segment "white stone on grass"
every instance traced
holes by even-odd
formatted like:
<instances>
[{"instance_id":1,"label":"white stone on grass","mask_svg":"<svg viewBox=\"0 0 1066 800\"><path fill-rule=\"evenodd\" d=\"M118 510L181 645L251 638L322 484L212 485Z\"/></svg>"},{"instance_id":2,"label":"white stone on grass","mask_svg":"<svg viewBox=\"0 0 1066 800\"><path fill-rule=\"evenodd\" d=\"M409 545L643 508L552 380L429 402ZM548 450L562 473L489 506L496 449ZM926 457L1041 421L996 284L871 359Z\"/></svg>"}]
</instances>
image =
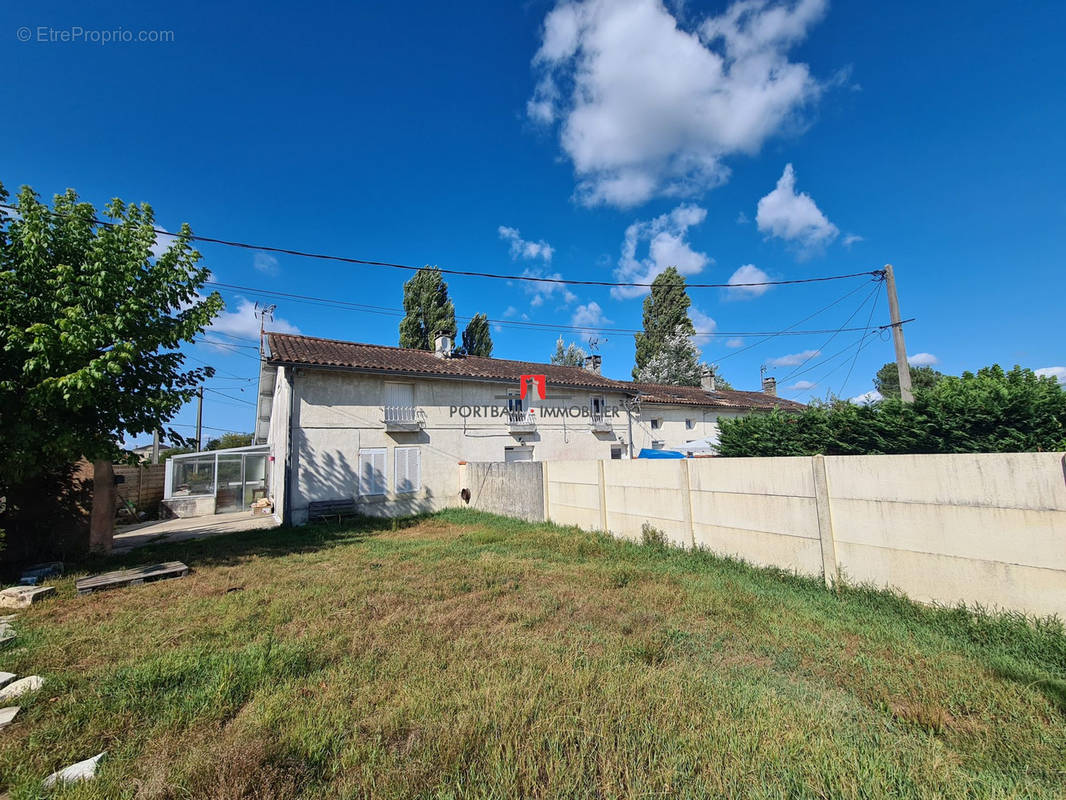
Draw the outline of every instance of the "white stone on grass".
<instances>
[{"instance_id":1,"label":"white stone on grass","mask_svg":"<svg viewBox=\"0 0 1066 800\"><path fill-rule=\"evenodd\" d=\"M55 587L51 586L16 586L0 591L0 607L19 608L27 607L45 598L55 594Z\"/></svg>"},{"instance_id":2,"label":"white stone on grass","mask_svg":"<svg viewBox=\"0 0 1066 800\"><path fill-rule=\"evenodd\" d=\"M98 762L105 755L106 750L93 757L74 764L56 772L45 778L42 784L44 788L49 788L59 783L67 784L89 779L95 776Z\"/></svg>"},{"instance_id":3,"label":"white stone on grass","mask_svg":"<svg viewBox=\"0 0 1066 800\"><path fill-rule=\"evenodd\" d=\"M18 680L4 688L0 690L0 703L11 701L23 695L37 691L43 686L44 680L39 676L34 675Z\"/></svg>"},{"instance_id":4,"label":"white stone on grass","mask_svg":"<svg viewBox=\"0 0 1066 800\"><path fill-rule=\"evenodd\" d=\"M0 688L1 688L10 682L16 677L15 673L4 672L0 671Z\"/></svg>"},{"instance_id":5,"label":"white stone on grass","mask_svg":"<svg viewBox=\"0 0 1066 800\"><path fill-rule=\"evenodd\" d=\"M12 706L10 707L0 708L0 729L2 729L12 722L20 710L20 706Z\"/></svg>"}]
</instances>

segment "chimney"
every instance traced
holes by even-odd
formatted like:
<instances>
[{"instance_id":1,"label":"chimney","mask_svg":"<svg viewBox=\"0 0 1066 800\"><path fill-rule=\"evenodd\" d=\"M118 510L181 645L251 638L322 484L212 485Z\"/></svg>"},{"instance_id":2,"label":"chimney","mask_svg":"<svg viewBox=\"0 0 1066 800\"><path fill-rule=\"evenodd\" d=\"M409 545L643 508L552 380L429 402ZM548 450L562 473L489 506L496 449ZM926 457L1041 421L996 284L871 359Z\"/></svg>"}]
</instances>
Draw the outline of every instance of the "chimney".
<instances>
[{"instance_id":1,"label":"chimney","mask_svg":"<svg viewBox=\"0 0 1066 800\"><path fill-rule=\"evenodd\" d=\"M704 367L701 373L701 387L704 392L716 392L716 377L715 372L712 368Z\"/></svg>"},{"instance_id":2,"label":"chimney","mask_svg":"<svg viewBox=\"0 0 1066 800\"><path fill-rule=\"evenodd\" d=\"M777 396L776 378L767 376L762 379L762 390L764 394L771 396Z\"/></svg>"},{"instance_id":3,"label":"chimney","mask_svg":"<svg viewBox=\"0 0 1066 800\"><path fill-rule=\"evenodd\" d=\"M596 353L585 357L584 365L584 369L598 375L601 374L601 367L602 357Z\"/></svg>"},{"instance_id":4,"label":"chimney","mask_svg":"<svg viewBox=\"0 0 1066 800\"><path fill-rule=\"evenodd\" d=\"M439 358L449 358L452 353L453 342L451 337L445 333L439 333L435 336L434 343L434 354Z\"/></svg>"}]
</instances>

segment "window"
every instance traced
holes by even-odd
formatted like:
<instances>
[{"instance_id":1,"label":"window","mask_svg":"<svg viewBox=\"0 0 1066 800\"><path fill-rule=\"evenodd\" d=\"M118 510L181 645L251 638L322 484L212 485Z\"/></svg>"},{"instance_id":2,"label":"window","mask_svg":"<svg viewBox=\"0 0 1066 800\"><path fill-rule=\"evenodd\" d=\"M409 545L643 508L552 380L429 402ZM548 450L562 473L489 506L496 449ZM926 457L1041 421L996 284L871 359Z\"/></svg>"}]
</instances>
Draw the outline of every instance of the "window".
<instances>
[{"instance_id":1,"label":"window","mask_svg":"<svg viewBox=\"0 0 1066 800\"><path fill-rule=\"evenodd\" d=\"M524 401L519 394L509 393L507 403L508 411L513 412L524 412Z\"/></svg>"},{"instance_id":2,"label":"window","mask_svg":"<svg viewBox=\"0 0 1066 800\"><path fill-rule=\"evenodd\" d=\"M409 423L416 420L416 411L414 397L414 385L401 383L385 383L385 398L384 409L386 422L394 422Z\"/></svg>"},{"instance_id":3,"label":"window","mask_svg":"<svg viewBox=\"0 0 1066 800\"><path fill-rule=\"evenodd\" d=\"M394 451L395 477L394 489L397 494L419 492L421 487L420 447L396 447Z\"/></svg>"},{"instance_id":4,"label":"window","mask_svg":"<svg viewBox=\"0 0 1066 800\"><path fill-rule=\"evenodd\" d=\"M533 446L505 446L504 451L504 462L533 461Z\"/></svg>"},{"instance_id":5,"label":"window","mask_svg":"<svg viewBox=\"0 0 1066 800\"><path fill-rule=\"evenodd\" d=\"M360 449L358 455L359 485L359 494L363 496L384 495L387 490L386 463L386 448L372 448L370 449Z\"/></svg>"},{"instance_id":6,"label":"window","mask_svg":"<svg viewBox=\"0 0 1066 800\"><path fill-rule=\"evenodd\" d=\"M652 449L663 449L665 445L663 440L652 440L651 445Z\"/></svg>"},{"instance_id":7,"label":"window","mask_svg":"<svg viewBox=\"0 0 1066 800\"><path fill-rule=\"evenodd\" d=\"M685 419L685 426L687 430L691 430L695 428L695 419Z\"/></svg>"},{"instance_id":8,"label":"window","mask_svg":"<svg viewBox=\"0 0 1066 800\"><path fill-rule=\"evenodd\" d=\"M611 460L620 460L622 457L622 447L619 445L611 445Z\"/></svg>"},{"instance_id":9,"label":"window","mask_svg":"<svg viewBox=\"0 0 1066 800\"><path fill-rule=\"evenodd\" d=\"M592 396L590 399L590 408L592 415L596 417L600 416L604 413L605 401L603 396Z\"/></svg>"},{"instance_id":10,"label":"window","mask_svg":"<svg viewBox=\"0 0 1066 800\"><path fill-rule=\"evenodd\" d=\"M661 429L662 423L662 419L651 419L650 423L652 430L656 430Z\"/></svg>"}]
</instances>

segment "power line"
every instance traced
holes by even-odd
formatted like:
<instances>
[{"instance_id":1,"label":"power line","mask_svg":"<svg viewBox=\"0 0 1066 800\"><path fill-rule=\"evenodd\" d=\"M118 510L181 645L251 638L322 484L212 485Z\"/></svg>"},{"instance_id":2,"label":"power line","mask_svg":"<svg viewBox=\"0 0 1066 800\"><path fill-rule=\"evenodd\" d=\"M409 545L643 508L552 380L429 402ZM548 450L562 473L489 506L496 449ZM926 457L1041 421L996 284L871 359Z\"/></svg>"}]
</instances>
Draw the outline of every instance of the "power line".
<instances>
[{"instance_id":1,"label":"power line","mask_svg":"<svg viewBox=\"0 0 1066 800\"><path fill-rule=\"evenodd\" d=\"M759 341L718 358L717 361L722 361L740 354L760 345L780 335L793 335L787 333L797 326L817 316L842 302L863 288L862 283L827 305L789 326L782 331L772 333Z\"/></svg>"},{"instance_id":2,"label":"power line","mask_svg":"<svg viewBox=\"0 0 1066 800\"><path fill-rule=\"evenodd\" d=\"M860 345L856 352L843 383L838 394L843 394L857 361L859 354L864 347ZM874 298L874 302L871 308L868 320L872 319L874 313L876 309L877 303L879 298L879 294Z\"/></svg>"},{"instance_id":3,"label":"power line","mask_svg":"<svg viewBox=\"0 0 1066 800\"><path fill-rule=\"evenodd\" d=\"M788 381L794 374L811 360L821 354L827 346L834 340L839 333L847 331L845 327L861 310L874 297L874 305L871 309L871 314L865 329L869 331L873 310L876 306L876 296L880 288L879 284L876 284L870 294L865 297L843 324L841 328L839 328L830 335L828 339L817 348L790 373L781 379L782 383Z\"/></svg>"},{"instance_id":4,"label":"power line","mask_svg":"<svg viewBox=\"0 0 1066 800\"><path fill-rule=\"evenodd\" d=\"M216 389L209 387L204 387L205 391L211 392L226 398L248 405L255 406L255 403L235 396L230 395Z\"/></svg>"},{"instance_id":5,"label":"power line","mask_svg":"<svg viewBox=\"0 0 1066 800\"><path fill-rule=\"evenodd\" d=\"M416 272L425 268L397 263L310 252L288 248L260 245L193 234L189 234L189 240L249 250L366 266L376 266ZM443 274L501 280L582 286L650 288L653 284L649 282L623 282L569 279L557 277L506 274L432 267ZM882 275L884 270L872 270L841 275L823 276L798 279L736 283L684 283L685 288L738 288L789 285L831 281L866 276ZM155 227L152 231L159 235L176 237L181 235ZM108 227L116 227L119 223L93 218L94 223ZM0 204L0 208L18 211L14 206ZM51 209L46 209L47 213L56 216L63 216Z\"/></svg>"},{"instance_id":6,"label":"power line","mask_svg":"<svg viewBox=\"0 0 1066 800\"><path fill-rule=\"evenodd\" d=\"M341 310L378 314L402 318L406 313L391 308L318 297L209 281L205 284L233 292L239 291L336 308ZM564 330L627 334L640 333L643 329L629 329L607 326L579 326L506 319L488 319L489 324L554 332ZM737 336L822 335L839 331L844 332L865 330L861 328L760 331L695 331L694 335L718 337ZM860 290L863 284L844 295L842 300ZM457 316L458 321L469 321L473 317ZM805 319L816 316L818 312ZM829 309L834 303L822 310Z\"/></svg>"}]
</instances>

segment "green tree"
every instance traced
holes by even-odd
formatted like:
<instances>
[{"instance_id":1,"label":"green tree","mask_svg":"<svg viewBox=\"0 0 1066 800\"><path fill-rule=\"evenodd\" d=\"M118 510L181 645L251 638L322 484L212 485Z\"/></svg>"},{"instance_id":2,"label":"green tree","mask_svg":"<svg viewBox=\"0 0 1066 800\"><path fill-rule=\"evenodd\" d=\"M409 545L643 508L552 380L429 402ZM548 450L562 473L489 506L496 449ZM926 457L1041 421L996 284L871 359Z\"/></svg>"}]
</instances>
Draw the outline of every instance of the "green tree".
<instances>
[{"instance_id":1,"label":"green tree","mask_svg":"<svg viewBox=\"0 0 1066 800\"><path fill-rule=\"evenodd\" d=\"M454 339L457 331L454 306L449 297L447 286L438 268L428 266L418 270L412 278L404 284L403 306L406 314L399 326L399 343L402 347L432 351L435 337L441 333Z\"/></svg>"},{"instance_id":2,"label":"green tree","mask_svg":"<svg viewBox=\"0 0 1066 800\"><path fill-rule=\"evenodd\" d=\"M641 371L666 343L667 339L679 333L691 336L696 332L687 313L691 303L685 288L685 281L676 268L671 266L658 275L653 281L650 293L643 303L643 332L635 334L636 354L632 376L637 380Z\"/></svg>"},{"instance_id":3,"label":"green tree","mask_svg":"<svg viewBox=\"0 0 1066 800\"><path fill-rule=\"evenodd\" d=\"M556 342L556 349L550 359L551 365L572 366L583 366L587 355L584 349L572 342L568 344L564 343L563 337L560 335Z\"/></svg>"},{"instance_id":4,"label":"green tree","mask_svg":"<svg viewBox=\"0 0 1066 800\"><path fill-rule=\"evenodd\" d=\"M490 357L493 349L488 320L485 314L479 313L472 318L462 333L462 344L461 351L466 355L473 356Z\"/></svg>"},{"instance_id":5,"label":"green tree","mask_svg":"<svg viewBox=\"0 0 1066 800\"><path fill-rule=\"evenodd\" d=\"M874 388L885 398L893 397L900 398L899 375L896 362L887 362L876 372L874 379ZM913 391L933 388L945 375L929 366L916 367L912 365L909 367Z\"/></svg>"},{"instance_id":6,"label":"green tree","mask_svg":"<svg viewBox=\"0 0 1066 800\"><path fill-rule=\"evenodd\" d=\"M251 446L253 439L253 434L249 433L232 433L224 433L221 437L208 440L205 450L216 450Z\"/></svg>"},{"instance_id":7,"label":"green tree","mask_svg":"<svg viewBox=\"0 0 1066 800\"><path fill-rule=\"evenodd\" d=\"M1009 373L996 365L957 377L945 376L931 387L917 389L914 403L904 403L898 398L888 398L863 407L842 401L812 405L800 413L753 414L734 420L720 419L720 454L730 456L757 456L1006 452L1052 451L1066 449L1066 391L1054 378L1037 376L1030 370L1015 366Z\"/></svg>"},{"instance_id":8,"label":"green tree","mask_svg":"<svg viewBox=\"0 0 1066 800\"><path fill-rule=\"evenodd\" d=\"M699 351L692 343L691 336L680 329L669 335L633 377L638 381L679 386L700 386L703 367L699 359L700 355Z\"/></svg>"},{"instance_id":9,"label":"green tree","mask_svg":"<svg viewBox=\"0 0 1066 800\"><path fill-rule=\"evenodd\" d=\"M169 440L182 443L185 439L165 425L195 393L196 386L213 373L211 367L183 370L184 357L177 348L202 333L223 306L217 292L205 297L198 294L210 274L191 245L191 228L184 224L164 253L158 253L152 208L113 200L104 211L108 224L97 223L98 212L71 190L55 197L51 210L26 186L17 197L14 216L0 215L0 495L8 498L3 512L9 523L37 499L26 494L26 486L41 485L42 476L60 473L77 458L130 460L134 457L120 447L124 439L164 429ZM0 202L8 196L0 184Z\"/></svg>"}]
</instances>

